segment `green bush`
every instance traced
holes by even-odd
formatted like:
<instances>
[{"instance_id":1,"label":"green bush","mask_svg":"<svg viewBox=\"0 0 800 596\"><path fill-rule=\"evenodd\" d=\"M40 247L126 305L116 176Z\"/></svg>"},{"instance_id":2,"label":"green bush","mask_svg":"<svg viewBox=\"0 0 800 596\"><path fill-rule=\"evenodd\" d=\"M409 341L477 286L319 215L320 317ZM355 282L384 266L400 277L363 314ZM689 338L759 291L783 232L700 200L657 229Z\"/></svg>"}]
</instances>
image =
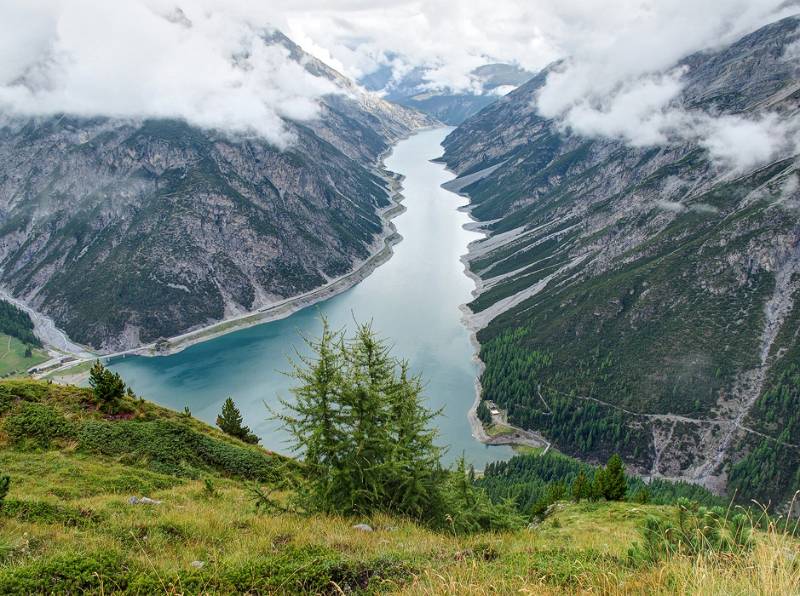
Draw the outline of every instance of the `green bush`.
<instances>
[{"instance_id":1,"label":"green bush","mask_svg":"<svg viewBox=\"0 0 800 596\"><path fill-rule=\"evenodd\" d=\"M27 381L16 381L11 380L0 383L0 415L8 412L16 401L25 401L36 402L41 401L48 395L48 390L46 386L42 384L38 384Z\"/></svg>"},{"instance_id":2,"label":"green bush","mask_svg":"<svg viewBox=\"0 0 800 596\"><path fill-rule=\"evenodd\" d=\"M36 500L6 500L1 512L4 517L13 518L26 522L45 523L57 523L69 526L82 526L97 523L103 520L103 516L93 510L82 509Z\"/></svg>"},{"instance_id":3,"label":"green bush","mask_svg":"<svg viewBox=\"0 0 800 596\"><path fill-rule=\"evenodd\" d=\"M280 551L248 560L220 564L200 569L186 569L173 576L156 574L152 570L140 568L133 562L114 552L92 553L70 553L48 558L32 560L23 565L0 568L0 594L60 593L111 593L116 591L142 594L170 592L181 593L274 593L289 594L308 593L317 594L370 592L378 582L399 582L410 575L411 570L405 562L389 557L364 561L347 558L333 550L317 546L295 547L289 546Z\"/></svg>"},{"instance_id":4,"label":"green bush","mask_svg":"<svg viewBox=\"0 0 800 596\"><path fill-rule=\"evenodd\" d=\"M630 548L628 555L630 562L637 564L648 564L677 555L695 556L724 553L741 553L751 548L753 526L749 518L741 512L731 516L729 512L720 507L706 508L681 497L676 506L676 520L665 520L650 516L645 521L642 531L642 541Z\"/></svg>"},{"instance_id":5,"label":"green bush","mask_svg":"<svg viewBox=\"0 0 800 596\"><path fill-rule=\"evenodd\" d=\"M22 565L0 568L0 594L34 594L55 593L68 594L109 592L127 589L128 578L132 572L126 562L119 554L112 552L100 553L67 553L44 559L33 559Z\"/></svg>"},{"instance_id":6,"label":"green bush","mask_svg":"<svg viewBox=\"0 0 800 596\"><path fill-rule=\"evenodd\" d=\"M68 437L74 435L74 428L71 423L53 408L37 403L22 402L17 413L7 418L4 424L4 429L13 443L20 445L48 448L53 438Z\"/></svg>"},{"instance_id":7,"label":"green bush","mask_svg":"<svg viewBox=\"0 0 800 596\"><path fill-rule=\"evenodd\" d=\"M271 481L277 479L281 473L281 460L256 449L235 445L194 430L183 420L125 421L112 422L91 420L83 423L77 431L79 447L83 451L116 457L123 456L145 462L154 471L181 476L198 477L201 471L213 470L223 474L252 480Z\"/></svg>"}]
</instances>

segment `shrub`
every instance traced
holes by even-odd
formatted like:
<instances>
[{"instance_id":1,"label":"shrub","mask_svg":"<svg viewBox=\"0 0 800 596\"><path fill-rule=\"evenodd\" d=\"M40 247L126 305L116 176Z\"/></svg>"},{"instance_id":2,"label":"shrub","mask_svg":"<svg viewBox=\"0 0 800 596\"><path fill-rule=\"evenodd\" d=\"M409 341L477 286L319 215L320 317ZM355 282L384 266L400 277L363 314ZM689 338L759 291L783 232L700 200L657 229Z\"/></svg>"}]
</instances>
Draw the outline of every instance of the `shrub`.
<instances>
[{"instance_id":1,"label":"shrub","mask_svg":"<svg viewBox=\"0 0 800 596\"><path fill-rule=\"evenodd\" d=\"M0 414L7 412L16 401L23 401L36 402L41 401L48 395L48 390L46 385L27 381L16 381L11 380L0 383Z\"/></svg>"},{"instance_id":2,"label":"shrub","mask_svg":"<svg viewBox=\"0 0 800 596\"><path fill-rule=\"evenodd\" d=\"M2 510L4 504L10 488L10 484L11 480L8 475L3 475L5 476L0 476L0 510Z\"/></svg>"},{"instance_id":3,"label":"shrub","mask_svg":"<svg viewBox=\"0 0 800 596\"><path fill-rule=\"evenodd\" d=\"M642 531L642 541L629 549L629 559L635 563L652 563L676 555L694 556L724 553L740 553L752 548L752 524L749 518L742 513L731 516L721 507L706 508L681 497L676 506L676 521L660 519L651 516L646 519Z\"/></svg>"},{"instance_id":4,"label":"shrub","mask_svg":"<svg viewBox=\"0 0 800 596\"><path fill-rule=\"evenodd\" d=\"M27 522L50 523L57 523L69 526L81 526L101 522L104 516L87 509L80 509L38 500L6 500L2 510L2 515L9 518L14 518Z\"/></svg>"},{"instance_id":5,"label":"shrub","mask_svg":"<svg viewBox=\"0 0 800 596\"><path fill-rule=\"evenodd\" d=\"M73 425L59 413L51 407L37 403L23 402L18 409L17 413L7 418L4 424L4 428L13 443L21 445L29 445L44 448L48 448L53 439L61 437L68 437L74 434Z\"/></svg>"},{"instance_id":6,"label":"shrub","mask_svg":"<svg viewBox=\"0 0 800 596\"><path fill-rule=\"evenodd\" d=\"M10 566L0 569L0 594L78 593L123 590L127 589L128 577L132 572L122 555L112 552L87 553L66 553L43 559L33 559L20 566Z\"/></svg>"},{"instance_id":7,"label":"shrub","mask_svg":"<svg viewBox=\"0 0 800 596\"><path fill-rule=\"evenodd\" d=\"M273 481L282 475L280 458L266 454L258 449L235 445L194 430L182 420L122 421L89 421L83 422L77 433L80 450L117 457L122 456L146 461L152 470L180 476L198 477L200 471L212 470L232 476L263 481Z\"/></svg>"}]
</instances>

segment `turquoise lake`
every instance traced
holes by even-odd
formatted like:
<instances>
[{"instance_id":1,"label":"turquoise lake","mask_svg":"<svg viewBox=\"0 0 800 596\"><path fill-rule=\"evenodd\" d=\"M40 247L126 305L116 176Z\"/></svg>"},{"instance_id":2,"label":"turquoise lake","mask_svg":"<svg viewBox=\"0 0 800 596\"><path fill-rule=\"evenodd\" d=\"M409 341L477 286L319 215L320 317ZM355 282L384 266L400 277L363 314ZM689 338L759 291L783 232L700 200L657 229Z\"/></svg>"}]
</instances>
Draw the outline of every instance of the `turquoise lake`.
<instances>
[{"instance_id":1,"label":"turquoise lake","mask_svg":"<svg viewBox=\"0 0 800 596\"><path fill-rule=\"evenodd\" d=\"M450 463L462 454L479 469L488 462L512 456L510 447L488 447L473 439L466 413L474 401L477 370L468 330L462 325L459 305L469 302L474 284L465 274L460 258L479 234L462 228L470 219L457 209L467 200L439 187L453 177L442 165L429 162L443 153L440 144L450 129L424 131L398 144L386 161L387 168L405 176L402 193L407 210L393 220L402 238L391 259L358 285L339 295L282 319L241 330L190 347L177 354L157 357L126 357L112 362L110 367L119 372L140 396L180 411L187 405L194 416L213 424L225 398L231 396L242 412L246 424L261 437L261 445L282 453L290 453L287 436L277 422L269 420L266 405L278 409L280 398L290 398L292 381L282 373L288 369L288 356L304 345L299 335L316 336L320 329L319 314L324 314L335 328L353 325L353 319L373 322L373 327L392 342L394 355L408 359L414 371L423 376L429 408L444 410L436 420L440 444L448 449L445 461Z\"/></svg>"}]
</instances>

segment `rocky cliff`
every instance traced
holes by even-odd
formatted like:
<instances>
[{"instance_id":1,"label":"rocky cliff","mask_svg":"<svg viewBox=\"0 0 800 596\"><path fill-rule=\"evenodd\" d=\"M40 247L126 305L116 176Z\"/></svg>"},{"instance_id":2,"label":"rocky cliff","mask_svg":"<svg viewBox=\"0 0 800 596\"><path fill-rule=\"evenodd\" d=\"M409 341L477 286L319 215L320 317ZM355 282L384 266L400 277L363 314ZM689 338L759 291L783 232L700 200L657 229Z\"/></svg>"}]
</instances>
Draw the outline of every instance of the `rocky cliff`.
<instances>
[{"instance_id":1,"label":"rocky cliff","mask_svg":"<svg viewBox=\"0 0 800 596\"><path fill-rule=\"evenodd\" d=\"M310 290L352 270L382 244L383 224L379 211L390 204L388 186L375 164L395 140L435 121L419 113L372 96L303 51L279 32L266 37L267 43L281 45L314 76L326 77L339 91L324 98L321 117L309 123L285 122L295 141L283 151L260 139L197 128L178 120L121 120L64 116L26 120L0 115L0 282L11 294L51 317L76 341L107 351L131 347L173 335Z\"/></svg>"},{"instance_id":2,"label":"rocky cliff","mask_svg":"<svg viewBox=\"0 0 800 596\"><path fill-rule=\"evenodd\" d=\"M445 162L460 176L451 185L472 199L472 215L483 223L489 237L472 245L467 264L480 281L469 309L487 369L482 378L483 396L507 408L511 422L542 431L560 449L597 462L618 450L641 474L693 480L713 488L774 501L786 499L798 485L800 457L800 376L798 372L800 304L800 247L798 157L790 152L768 163L735 171L718 165L702 144L685 138L636 148L620 140L582 136L537 113L536 98L550 72L546 71L457 128L445 141ZM800 63L789 51L800 37L800 18L789 18L756 31L726 48L690 56L681 65L683 90L676 106L694 118L738 117L796 123L800 106Z\"/></svg>"}]
</instances>

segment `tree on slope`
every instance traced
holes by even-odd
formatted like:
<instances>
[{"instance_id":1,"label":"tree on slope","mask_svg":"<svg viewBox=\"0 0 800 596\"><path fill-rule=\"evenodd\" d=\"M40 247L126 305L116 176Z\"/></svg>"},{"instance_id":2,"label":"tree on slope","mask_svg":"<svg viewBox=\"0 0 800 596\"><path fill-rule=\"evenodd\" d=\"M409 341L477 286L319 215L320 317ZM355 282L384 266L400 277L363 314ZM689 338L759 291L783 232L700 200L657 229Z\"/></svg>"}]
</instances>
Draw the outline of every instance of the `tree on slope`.
<instances>
[{"instance_id":1,"label":"tree on slope","mask_svg":"<svg viewBox=\"0 0 800 596\"><path fill-rule=\"evenodd\" d=\"M248 427L243 425L243 418L239 410L235 405L232 398L228 397L224 403L221 412L217 417L216 422L217 426L224 432L229 435L237 438L247 443L253 444L258 443L259 439Z\"/></svg>"},{"instance_id":2,"label":"tree on slope","mask_svg":"<svg viewBox=\"0 0 800 596\"><path fill-rule=\"evenodd\" d=\"M580 502L581 500L590 498L591 494L591 487L588 479L581 469L576 477L572 485L571 490L572 499L576 502Z\"/></svg>"},{"instance_id":3,"label":"tree on slope","mask_svg":"<svg viewBox=\"0 0 800 596\"><path fill-rule=\"evenodd\" d=\"M604 497L610 501L619 501L625 499L627 491L627 482L624 472L624 466L621 457L617 454L613 454L609 460L605 469L604 488Z\"/></svg>"},{"instance_id":4,"label":"tree on slope","mask_svg":"<svg viewBox=\"0 0 800 596\"><path fill-rule=\"evenodd\" d=\"M97 359L90 369L89 382L97 402L100 407L108 411L114 411L119 402L126 393L126 386L119 374L109 370L101 364Z\"/></svg>"},{"instance_id":5,"label":"tree on slope","mask_svg":"<svg viewBox=\"0 0 800 596\"><path fill-rule=\"evenodd\" d=\"M353 338L345 339L343 333L331 330L327 321L323 319L323 332L318 340L305 340L311 356L301 355L292 363L292 375L299 383L293 390L295 400L284 403L287 413L277 417L285 423L295 442L295 449L302 452L312 487L308 497L310 506L323 510L350 513L367 513L378 510L389 511L424 518L435 515L439 499L438 489L443 472L439 463L440 449L434 445L435 432L428 427L436 413L426 409L421 402L422 385L419 378L409 375L407 363L392 357L387 343L379 339L368 324L359 325Z\"/></svg>"}]
</instances>

